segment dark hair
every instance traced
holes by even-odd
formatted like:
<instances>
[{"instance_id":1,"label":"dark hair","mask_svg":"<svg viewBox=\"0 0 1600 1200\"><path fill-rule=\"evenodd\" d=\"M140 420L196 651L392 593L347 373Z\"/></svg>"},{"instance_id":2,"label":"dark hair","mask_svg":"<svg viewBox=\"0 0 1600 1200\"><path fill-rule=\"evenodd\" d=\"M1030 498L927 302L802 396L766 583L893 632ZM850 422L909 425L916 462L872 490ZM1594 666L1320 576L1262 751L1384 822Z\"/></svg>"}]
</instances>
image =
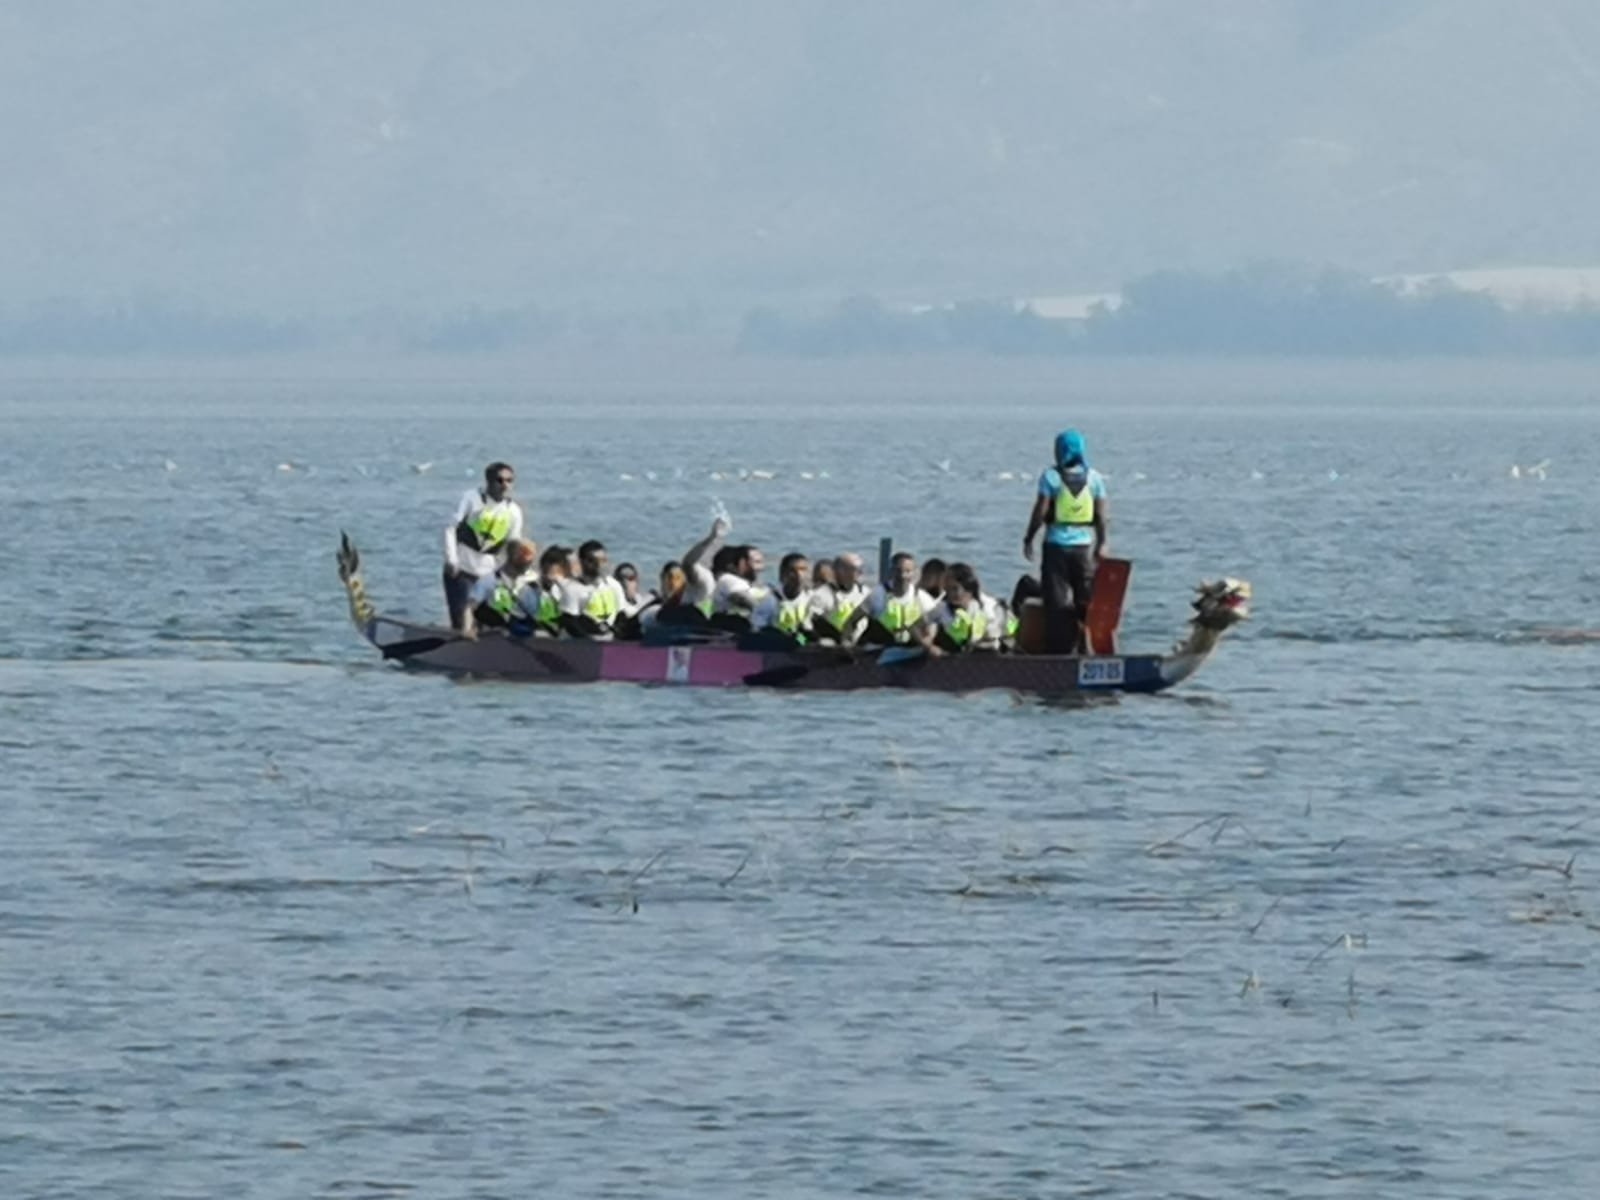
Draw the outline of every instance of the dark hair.
<instances>
[{"instance_id":1,"label":"dark hair","mask_svg":"<svg viewBox=\"0 0 1600 1200\"><path fill-rule=\"evenodd\" d=\"M542 570L547 571L552 567L557 565L565 567L567 563L568 549L559 545L550 545L539 558L539 565Z\"/></svg>"},{"instance_id":2,"label":"dark hair","mask_svg":"<svg viewBox=\"0 0 1600 1200\"><path fill-rule=\"evenodd\" d=\"M496 475L502 472L507 472L515 474L514 469L507 463L500 461L496 461L487 466L484 473L486 481L490 481Z\"/></svg>"},{"instance_id":3,"label":"dark hair","mask_svg":"<svg viewBox=\"0 0 1600 1200\"><path fill-rule=\"evenodd\" d=\"M605 546L598 540L594 539L590 539L581 544L578 549L579 559L584 559L590 557L595 553L605 551Z\"/></svg>"},{"instance_id":4,"label":"dark hair","mask_svg":"<svg viewBox=\"0 0 1600 1200\"><path fill-rule=\"evenodd\" d=\"M946 571L952 581L974 597L981 595L981 589L978 578L970 565L960 562L949 565Z\"/></svg>"},{"instance_id":5,"label":"dark hair","mask_svg":"<svg viewBox=\"0 0 1600 1200\"><path fill-rule=\"evenodd\" d=\"M894 554L891 560L891 564L894 565L905 562L915 563L915 556L908 552L902 551Z\"/></svg>"},{"instance_id":6,"label":"dark hair","mask_svg":"<svg viewBox=\"0 0 1600 1200\"><path fill-rule=\"evenodd\" d=\"M711 569L714 576L719 576L732 570L742 556L741 552L743 548L739 546L724 546L716 551L713 556Z\"/></svg>"},{"instance_id":7,"label":"dark hair","mask_svg":"<svg viewBox=\"0 0 1600 1200\"><path fill-rule=\"evenodd\" d=\"M780 562L780 576L785 575L798 563L809 563L808 556L800 552L791 552L784 555Z\"/></svg>"},{"instance_id":8,"label":"dark hair","mask_svg":"<svg viewBox=\"0 0 1600 1200\"><path fill-rule=\"evenodd\" d=\"M937 557L927 559L920 570L923 578L932 573L942 576L948 568L944 560Z\"/></svg>"},{"instance_id":9,"label":"dark hair","mask_svg":"<svg viewBox=\"0 0 1600 1200\"><path fill-rule=\"evenodd\" d=\"M631 578L638 579L638 569L630 562L623 562L616 567L613 572L613 576L620 580Z\"/></svg>"}]
</instances>

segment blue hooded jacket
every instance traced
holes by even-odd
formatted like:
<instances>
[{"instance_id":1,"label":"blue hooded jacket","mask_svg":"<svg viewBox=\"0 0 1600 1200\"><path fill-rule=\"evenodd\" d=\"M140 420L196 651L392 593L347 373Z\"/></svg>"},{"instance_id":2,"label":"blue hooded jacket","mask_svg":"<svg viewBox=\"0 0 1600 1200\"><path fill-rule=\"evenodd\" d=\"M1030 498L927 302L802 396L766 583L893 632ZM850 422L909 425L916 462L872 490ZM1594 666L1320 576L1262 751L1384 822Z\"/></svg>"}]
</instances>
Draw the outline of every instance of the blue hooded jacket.
<instances>
[{"instance_id":1,"label":"blue hooded jacket","mask_svg":"<svg viewBox=\"0 0 1600 1200\"><path fill-rule=\"evenodd\" d=\"M1055 461L1058 468L1079 464L1087 469L1088 465L1085 439L1081 433L1075 429L1069 429L1059 434L1055 440Z\"/></svg>"}]
</instances>

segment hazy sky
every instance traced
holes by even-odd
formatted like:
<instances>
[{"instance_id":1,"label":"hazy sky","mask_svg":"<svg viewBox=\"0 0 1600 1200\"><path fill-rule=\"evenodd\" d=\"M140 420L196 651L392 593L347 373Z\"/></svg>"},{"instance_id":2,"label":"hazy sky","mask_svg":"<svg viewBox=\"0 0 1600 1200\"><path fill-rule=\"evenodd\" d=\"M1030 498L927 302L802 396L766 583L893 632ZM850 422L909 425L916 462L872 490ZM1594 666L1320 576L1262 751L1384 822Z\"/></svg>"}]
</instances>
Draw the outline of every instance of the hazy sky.
<instances>
[{"instance_id":1,"label":"hazy sky","mask_svg":"<svg viewBox=\"0 0 1600 1200\"><path fill-rule=\"evenodd\" d=\"M1151 269L1287 256L1385 273L1510 264L1599 263L1600 3L1590 0L972 0L575 2L391 0L13 0L0 8L0 301L163 294L188 301L289 311L582 299L600 305L833 298L860 290L903 299L1095 291Z\"/></svg>"}]
</instances>

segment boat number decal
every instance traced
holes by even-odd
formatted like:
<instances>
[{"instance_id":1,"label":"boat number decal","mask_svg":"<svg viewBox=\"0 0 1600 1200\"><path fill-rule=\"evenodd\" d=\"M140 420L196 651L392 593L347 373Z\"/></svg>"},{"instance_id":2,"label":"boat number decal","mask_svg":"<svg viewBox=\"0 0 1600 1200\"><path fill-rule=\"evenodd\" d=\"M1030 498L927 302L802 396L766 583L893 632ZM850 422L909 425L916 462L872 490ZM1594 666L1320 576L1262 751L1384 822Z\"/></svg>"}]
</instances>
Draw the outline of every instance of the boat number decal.
<instances>
[{"instance_id":1,"label":"boat number decal","mask_svg":"<svg viewBox=\"0 0 1600 1200\"><path fill-rule=\"evenodd\" d=\"M687 684L690 680L690 669L692 658L692 648L685 646L669 647L666 670L666 679L668 683Z\"/></svg>"},{"instance_id":2,"label":"boat number decal","mask_svg":"<svg viewBox=\"0 0 1600 1200\"><path fill-rule=\"evenodd\" d=\"M1121 685L1124 681L1124 660L1118 656L1113 658L1087 658L1080 661L1078 669L1078 687L1108 687Z\"/></svg>"}]
</instances>

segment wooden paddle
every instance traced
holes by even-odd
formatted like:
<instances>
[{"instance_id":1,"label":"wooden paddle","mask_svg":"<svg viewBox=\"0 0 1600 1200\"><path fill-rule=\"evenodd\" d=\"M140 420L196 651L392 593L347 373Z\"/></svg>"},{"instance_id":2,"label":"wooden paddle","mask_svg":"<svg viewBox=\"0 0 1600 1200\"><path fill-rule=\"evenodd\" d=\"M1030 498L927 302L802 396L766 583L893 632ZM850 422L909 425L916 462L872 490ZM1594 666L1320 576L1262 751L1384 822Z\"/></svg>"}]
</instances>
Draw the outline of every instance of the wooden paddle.
<instances>
[{"instance_id":1,"label":"wooden paddle","mask_svg":"<svg viewBox=\"0 0 1600 1200\"><path fill-rule=\"evenodd\" d=\"M1090 603L1085 620L1087 640L1091 652L1097 655L1114 655L1116 651L1116 636L1131 574L1131 560L1108 557L1098 561L1093 581Z\"/></svg>"}]
</instances>

